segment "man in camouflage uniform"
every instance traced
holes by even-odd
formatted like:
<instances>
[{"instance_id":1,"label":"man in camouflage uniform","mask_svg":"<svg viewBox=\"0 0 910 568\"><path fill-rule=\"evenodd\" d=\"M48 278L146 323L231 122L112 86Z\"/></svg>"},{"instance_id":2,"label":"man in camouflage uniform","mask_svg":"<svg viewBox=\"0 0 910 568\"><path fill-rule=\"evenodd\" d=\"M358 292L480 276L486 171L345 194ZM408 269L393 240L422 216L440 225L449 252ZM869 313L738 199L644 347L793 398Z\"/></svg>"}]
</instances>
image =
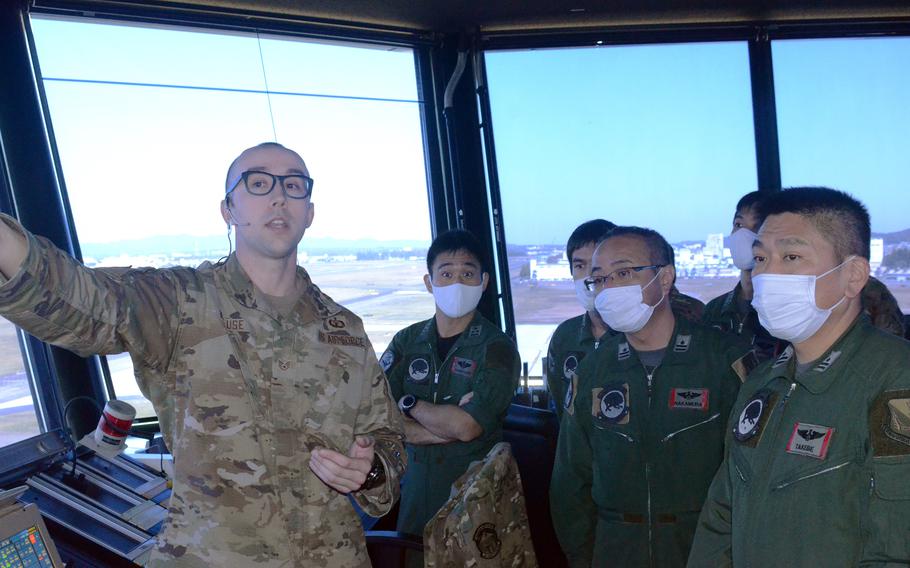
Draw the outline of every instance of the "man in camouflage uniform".
<instances>
[{"instance_id":1,"label":"man in camouflage uniform","mask_svg":"<svg viewBox=\"0 0 910 568\"><path fill-rule=\"evenodd\" d=\"M615 226L612 222L601 219L595 219L578 226L569 237L565 253L569 260L577 299L586 312L560 323L551 337L547 356L546 383L551 396L551 404L561 422L564 409L571 397L572 378L578 365L599 346L601 342L617 334L604 323L594 307L594 293L585 288L584 281L589 275L592 258L597 243L604 239ZM683 294L674 285L670 293L670 306L676 314L691 321L701 320L704 305L699 300Z\"/></svg>"},{"instance_id":2,"label":"man in camouflage uniform","mask_svg":"<svg viewBox=\"0 0 910 568\"><path fill-rule=\"evenodd\" d=\"M350 494L370 515L382 515L393 506L404 467L401 421L360 319L322 293L296 263L296 246L313 219L312 181L300 156L278 144L268 143L245 150L230 167L222 213L226 223L236 225L237 251L224 261L195 268L89 270L39 236L30 235L8 216L0 219L0 314L37 337L84 355L130 352L142 393L154 403L164 435L174 455L175 474L167 524L150 559L149 566L227 566L366 567L370 564L360 523L346 495Z\"/></svg>"},{"instance_id":3,"label":"man in camouflage uniform","mask_svg":"<svg viewBox=\"0 0 910 568\"><path fill-rule=\"evenodd\" d=\"M775 358L786 348L788 343L770 335L760 324L757 313L751 304L753 293L751 278L752 260L751 247L763 219L762 203L767 193L756 191L747 194L741 198L736 207L730 241L734 262L741 271L740 280L733 290L710 301L704 311L704 323L726 332L736 334L751 341L760 360ZM904 332L903 314L897 301L884 284L871 276L862 293L862 303L874 326L903 338Z\"/></svg>"},{"instance_id":4,"label":"man in camouflage uniform","mask_svg":"<svg viewBox=\"0 0 910 568\"><path fill-rule=\"evenodd\" d=\"M738 390L755 361L750 349L736 338L675 315L667 300L675 278L673 260L667 242L655 231L633 227L618 227L596 248L590 281L598 292L596 307L606 323L621 333L607 340L579 366L560 432L550 496L554 527L571 566L684 567L698 517L710 481L723 458L724 426Z\"/></svg>"},{"instance_id":5,"label":"man in camouflage uniform","mask_svg":"<svg viewBox=\"0 0 910 568\"><path fill-rule=\"evenodd\" d=\"M476 308L489 279L483 259L483 250L477 239L465 231L448 231L435 239L427 254L428 275L424 278L427 289L434 295L436 310L434 317L412 325L398 332L380 360L388 376L392 393L403 412L409 466L403 480L398 530L421 536L427 522L449 498L453 482L464 473L471 462L482 459L502 437L502 422L518 384L520 359L514 344L497 326L483 317Z\"/></svg>"},{"instance_id":6,"label":"man in camouflage uniform","mask_svg":"<svg viewBox=\"0 0 910 568\"><path fill-rule=\"evenodd\" d=\"M519 470L508 443L497 443L483 461L473 462L466 472L453 484L452 496L427 525L424 532L425 568L443 568L463 566L517 568L534 568L538 565L532 544Z\"/></svg>"},{"instance_id":7,"label":"man in camouflage uniform","mask_svg":"<svg viewBox=\"0 0 910 568\"><path fill-rule=\"evenodd\" d=\"M824 188L795 188L774 194L765 205L768 214L753 248L756 263L752 275L756 307L770 333L792 343L781 356L758 367L741 390L728 425L726 457L710 487L689 560L689 567L770 566L815 567L893 566L910 564L910 373L910 343L873 327L862 310L862 294L869 272L870 223L867 209L847 194Z\"/></svg>"}]
</instances>

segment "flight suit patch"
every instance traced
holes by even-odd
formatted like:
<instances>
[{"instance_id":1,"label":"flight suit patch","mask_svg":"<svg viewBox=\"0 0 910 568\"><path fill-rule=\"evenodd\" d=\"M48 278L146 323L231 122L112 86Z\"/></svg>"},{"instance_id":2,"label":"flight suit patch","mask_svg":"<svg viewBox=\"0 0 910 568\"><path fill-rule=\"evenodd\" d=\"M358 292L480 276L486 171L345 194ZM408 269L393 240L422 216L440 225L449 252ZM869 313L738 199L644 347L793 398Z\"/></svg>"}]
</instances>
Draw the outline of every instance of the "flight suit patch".
<instances>
[{"instance_id":1,"label":"flight suit patch","mask_svg":"<svg viewBox=\"0 0 910 568\"><path fill-rule=\"evenodd\" d=\"M631 350L629 345L626 341L618 345L617 360L621 361L629 359L631 356Z\"/></svg>"},{"instance_id":2,"label":"flight suit patch","mask_svg":"<svg viewBox=\"0 0 910 568\"><path fill-rule=\"evenodd\" d=\"M427 382L430 371L430 367L427 360L419 356L411 361L408 368L409 377L409 381L417 383L422 383Z\"/></svg>"},{"instance_id":3,"label":"flight suit patch","mask_svg":"<svg viewBox=\"0 0 910 568\"><path fill-rule=\"evenodd\" d=\"M869 415L869 429L874 457L902 456L910 455L910 389L885 391L873 402Z\"/></svg>"},{"instance_id":4,"label":"flight suit patch","mask_svg":"<svg viewBox=\"0 0 910 568\"><path fill-rule=\"evenodd\" d=\"M383 354L380 359L379 363L383 371L387 373L393 364L395 359L395 355L392 351L387 349Z\"/></svg>"},{"instance_id":5,"label":"flight suit patch","mask_svg":"<svg viewBox=\"0 0 910 568\"><path fill-rule=\"evenodd\" d=\"M452 374L466 378L473 378L477 368L477 363L475 360L459 357L454 357L450 370Z\"/></svg>"},{"instance_id":6,"label":"flight suit patch","mask_svg":"<svg viewBox=\"0 0 910 568\"><path fill-rule=\"evenodd\" d=\"M686 409L704 411L708 411L709 401L709 389L703 388L674 388L670 390L669 405L669 409Z\"/></svg>"},{"instance_id":7,"label":"flight suit patch","mask_svg":"<svg viewBox=\"0 0 910 568\"><path fill-rule=\"evenodd\" d=\"M595 419L595 424L606 425L624 425L629 423L630 415L629 388L627 383L614 383L599 389L592 389L592 415Z\"/></svg>"},{"instance_id":8,"label":"flight suit patch","mask_svg":"<svg viewBox=\"0 0 910 568\"><path fill-rule=\"evenodd\" d=\"M821 460L825 459L834 431L833 427L823 426L799 422L796 423L786 448L788 453L816 458Z\"/></svg>"},{"instance_id":9,"label":"flight suit patch","mask_svg":"<svg viewBox=\"0 0 910 568\"><path fill-rule=\"evenodd\" d=\"M776 403L778 396L776 392L766 389L762 389L754 394L749 400L741 412L733 428L734 439L741 444L751 447L755 447L760 439L766 423Z\"/></svg>"},{"instance_id":10,"label":"flight suit patch","mask_svg":"<svg viewBox=\"0 0 910 568\"><path fill-rule=\"evenodd\" d=\"M569 353L564 361L563 368L563 376L566 381L571 381L577 369L578 365L584 357L584 352L573 351Z\"/></svg>"}]
</instances>

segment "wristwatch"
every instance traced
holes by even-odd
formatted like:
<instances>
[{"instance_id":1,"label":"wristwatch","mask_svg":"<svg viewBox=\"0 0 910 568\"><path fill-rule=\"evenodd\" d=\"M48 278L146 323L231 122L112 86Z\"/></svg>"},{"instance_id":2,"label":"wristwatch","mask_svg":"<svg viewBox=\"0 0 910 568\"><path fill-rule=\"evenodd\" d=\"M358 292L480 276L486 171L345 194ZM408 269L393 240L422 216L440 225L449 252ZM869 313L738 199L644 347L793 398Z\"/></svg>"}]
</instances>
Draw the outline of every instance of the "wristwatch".
<instances>
[{"instance_id":1,"label":"wristwatch","mask_svg":"<svg viewBox=\"0 0 910 568\"><path fill-rule=\"evenodd\" d=\"M411 410L416 406L417 400L412 394L405 394L399 401L398 406L402 413L408 418L413 419L411 415Z\"/></svg>"},{"instance_id":2,"label":"wristwatch","mask_svg":"<svg viewBox=\"0 0 910 568\"><path fill-rule=\"evenodd\" d=\"M374 454L374 457L371 469L368 473L364 482L361 487L361 490L369 490L384 484L386 480L385 470L382 462L378 454Z\"/></svg>"}]
</instances>

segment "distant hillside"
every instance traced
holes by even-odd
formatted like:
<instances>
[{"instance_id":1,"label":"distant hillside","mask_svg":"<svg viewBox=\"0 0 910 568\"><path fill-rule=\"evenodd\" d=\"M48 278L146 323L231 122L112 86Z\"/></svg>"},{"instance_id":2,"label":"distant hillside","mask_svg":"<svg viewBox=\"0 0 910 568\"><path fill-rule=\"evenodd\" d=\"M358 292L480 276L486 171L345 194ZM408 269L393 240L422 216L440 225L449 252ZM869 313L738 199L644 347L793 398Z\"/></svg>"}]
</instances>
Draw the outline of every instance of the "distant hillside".
<instances>
[{"instance_id":1,"label":"distant hillside","mask_svg":"<svg viewBox=\"0 0 910 568\"><path fill-rule=\"evenodd\" d=\"M872 233L872 238L883 238L885 246L886 245L898 244L902 242L910 242L910 228L899 231L890 233Z\"/></svg>"},{"instance_id":2,"label":"distant hillside","mask_svg":"<svg viewBox=\"0 0 910 568\"><path fill-rule=\"evenodd\" d=\"M83 257L93 257L97 259L111 256L128 255L132 256L161 254L168 255L180 253L205 255L208 251L227 252L227 236L196 237L181 235L156 237L145 239L125 240L112 243L80 243ZM397 250L412 248L421 253L425 252L430 243L426 241L359 239L348 240L327 238L309 238L305 236L299 249L310 254L333 253L351 253L378 249Z\"/></svg>"}]
</instances>

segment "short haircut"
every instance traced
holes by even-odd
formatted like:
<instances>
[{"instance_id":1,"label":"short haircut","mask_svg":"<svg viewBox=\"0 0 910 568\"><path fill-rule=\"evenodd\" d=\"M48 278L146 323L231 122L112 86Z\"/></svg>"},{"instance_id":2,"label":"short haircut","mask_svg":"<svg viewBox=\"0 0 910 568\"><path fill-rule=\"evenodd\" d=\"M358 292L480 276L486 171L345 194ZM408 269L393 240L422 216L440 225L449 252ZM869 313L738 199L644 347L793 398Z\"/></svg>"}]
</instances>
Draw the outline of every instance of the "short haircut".
<instances>
[{"instance_id":1,"label":"short haircut","mask_svg":"<svg viewBox=\"0 0 910 568\"><path fill-rule=\"evenodd\" d=\"M242 151L231 163L226 173L225 186L225 193L227 194L231 189L230 185L233 180L231 175L232 171L240 158L243 154L250 150L262 148L274 148L281 149L294 154L303 161L302 157L296 152L276 142L264 142L250 147Z\"/></svg>"},{"instance_id":2,"label":"short haircut","mask_svg":"<svg viewBox=\"0 0 910 568\"><path fill-rule=\"evenodd\" d=\"M805 217L834 248L836 256L840 262L852 255L870 259L871 220L868 211L862 203L847 193L824 187L797 187L787 189L771 194L762 206L761 224L770 216L791 213Z\"/></svg>"},{"instance_id":3,"label":"short haircut","mask_svg":"<svg viewBox=\"0 0 910 568\"><path fill-rule=\"evenodd\" d=\"M747 210L753 209L757 216L761 216L761 209L764 202L769 193L761 191L752 191L742 196L736 206L736 212L738 213Z\"/></svg>"},{"instance_id":4,"label":"short haircut","mask_svg":"<svg viewBox=\"0 0 910 568\"><path fill-rule=\"evenodd\" d=\"M603 243L613 238L623 236L634 236L642 239L645 243L649 252L649 263L656 265L674 265L674 252L672 247L661 234L651 229L633 226L617 226L599 242Z\"/></svg>"},{"instance_id":5,"label":"short haircut","mask_svg":"<svg viewBox=\"0 0 910 568\"><path fill-rule=\"evenodd\" d=\"M438 256L443 253L454 253L462 251L466 252L475 257L479 264L482 272L489 272L485 256L484 249L479 240L471 233L465 230L455 229L443 233L436 237L429 248L426 259L428 272L432 275L433 269L433 265Z\"/></svg>"},{"instance_id":6,"label":"short haircut","mask_svg":"<svg viewBox=\"0 0 910 568\"><path fill-rule=\"evenodd\" d=\"M566 255L571 265L573 255L576 250L590 244L596 244L602 240L616 225L604 219L594 219L581 224L572 233L567 241L566 250Z\"/></svg>"}]
</instances>

